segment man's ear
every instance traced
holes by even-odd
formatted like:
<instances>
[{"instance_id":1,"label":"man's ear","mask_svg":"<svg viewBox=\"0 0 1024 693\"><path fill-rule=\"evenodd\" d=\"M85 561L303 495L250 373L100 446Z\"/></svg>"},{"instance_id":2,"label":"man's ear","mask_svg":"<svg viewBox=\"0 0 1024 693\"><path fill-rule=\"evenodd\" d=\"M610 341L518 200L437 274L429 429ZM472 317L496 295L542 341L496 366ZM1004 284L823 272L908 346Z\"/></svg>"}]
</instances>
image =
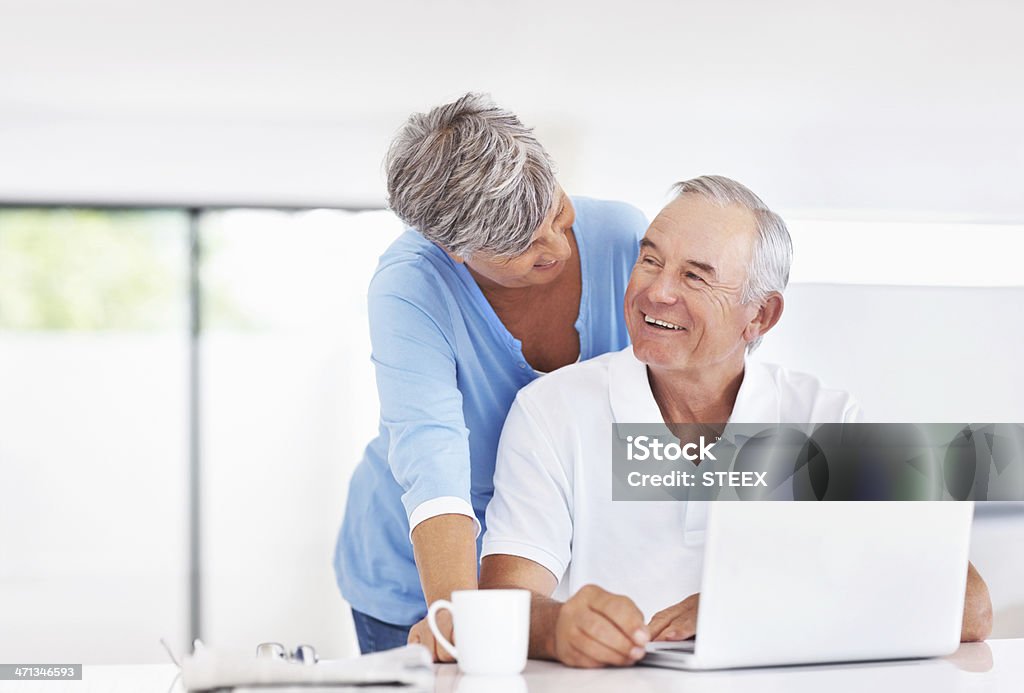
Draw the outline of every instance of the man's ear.
<instances>
[{"instance_id":1,"label":"man's ear","mask_svg":"<svg viewBox=\"0 0 1024 693\"><path fill-rule=\"evenodd\" d=\"M764 335L777 324L784 310L784 298L779 292L772 292L762 301L758 311L744 330L743 337L748 343Z\"/></svg>"}]
</instances>

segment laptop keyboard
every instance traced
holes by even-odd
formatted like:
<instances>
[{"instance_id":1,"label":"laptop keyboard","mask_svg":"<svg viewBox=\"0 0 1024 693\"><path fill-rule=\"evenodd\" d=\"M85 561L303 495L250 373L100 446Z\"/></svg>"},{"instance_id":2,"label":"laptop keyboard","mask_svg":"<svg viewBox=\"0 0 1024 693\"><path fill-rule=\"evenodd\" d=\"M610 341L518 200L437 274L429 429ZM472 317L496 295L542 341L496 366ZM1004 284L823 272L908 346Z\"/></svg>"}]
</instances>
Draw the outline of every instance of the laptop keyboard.
<instances>
[{"instance_id":1,"label":"laptop keyboard","mask_svg":"<svg viewBox=\"0 0 1024 693\"><path fill-rule=\"evenodd\" d=\"M661 642L651 643L652 647L649 646L649 651L654 652L667 652L694 653L695 649L695 640L687 640L676 642Z\"/></svg>"}]
</instances>

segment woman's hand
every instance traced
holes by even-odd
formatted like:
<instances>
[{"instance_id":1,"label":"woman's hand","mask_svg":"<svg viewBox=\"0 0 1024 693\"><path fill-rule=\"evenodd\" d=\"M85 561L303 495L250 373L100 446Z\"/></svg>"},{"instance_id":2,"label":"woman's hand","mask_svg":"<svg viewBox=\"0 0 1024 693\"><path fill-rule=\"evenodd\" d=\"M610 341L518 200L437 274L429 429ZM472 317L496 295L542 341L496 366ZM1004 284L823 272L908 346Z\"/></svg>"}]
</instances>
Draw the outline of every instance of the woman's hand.
<instances>
[{"instance_id":1,"label":"woman's hand","mask_svg":"<svg viewBox=\"0 0 1024 693\"><path fill-rule=\"evenodd\" d=\"M422 619L412 627L409 634L408 643L419 643L426 647L431 654L435 662L449 663L455 661L434 637L426 619ZM446 610L440 610L436 616L436 622L444 637L454 644L453 631L453 625L450 613Z\"/></svg>"}]
</instances>

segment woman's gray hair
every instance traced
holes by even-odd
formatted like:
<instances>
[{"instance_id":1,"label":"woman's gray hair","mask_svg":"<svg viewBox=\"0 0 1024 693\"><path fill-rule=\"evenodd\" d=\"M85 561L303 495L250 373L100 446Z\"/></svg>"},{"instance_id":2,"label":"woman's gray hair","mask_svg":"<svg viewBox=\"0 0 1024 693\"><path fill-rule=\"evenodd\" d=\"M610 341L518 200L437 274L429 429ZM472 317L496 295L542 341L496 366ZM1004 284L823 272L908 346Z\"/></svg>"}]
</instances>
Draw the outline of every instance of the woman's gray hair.
<instances>
[{"instance_id":1,"label":"woman's gray hair","mask_svg":"<svg viewBox=\"0 0 1024 693\"><path fill-rule=\"evenodd\" d=\"M385 160L389 206L403 222L454 255L466 258L482 251L504 259L524 253L553 204L556 186L553 163L533 134L512 112L497 107L487 94L468 93L455 101L411 116L391 144Z\"/></svg>"},{"instance_id":2,"label":"woman's gray hair","mask_svg":"<svg viewBox=\"0 0 1024 693\"><path fill-rule=\"evenodd\" d=\"M773 292L783 293L788 283L793 252L792 241L786 225L780 216L769 209L765 203L747 187L734 180L721 176L709 175L677 183L673 188L677 198L686 194L697 194L722 206L737 205L750 211L755 220L755 242L741 298L744 303L761 301ZM760 336L747 345L748 353L756 349L762 340Z\"/></svg>"}]
</instances>

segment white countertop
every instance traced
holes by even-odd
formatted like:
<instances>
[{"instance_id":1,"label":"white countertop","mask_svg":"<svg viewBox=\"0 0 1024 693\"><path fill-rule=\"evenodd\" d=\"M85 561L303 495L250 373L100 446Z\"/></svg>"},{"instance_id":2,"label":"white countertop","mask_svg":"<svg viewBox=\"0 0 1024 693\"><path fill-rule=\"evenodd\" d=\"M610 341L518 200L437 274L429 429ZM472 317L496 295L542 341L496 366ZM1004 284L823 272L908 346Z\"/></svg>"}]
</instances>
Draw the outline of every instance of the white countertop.
<instances>
[{"instance_id":1,"label":"white countertop","mask_svg":"<svg viewBox=\"0 0 1024 693\"><path fill-rule=\"evenodd\" d=\"M436 665L435 693L532 693L582 689L590 693L609 691L685 691L689 693L735 693L739 691L806 693L888 693L926 691L930 693L1019 693L1024 690L1024 639L1007 639L962 645L956 654L943 659L817 666L787 667L705 672L692 672L644 667L592 670L572 669L552 662L530 661L523 675L511 677L473 677L460 674L455 665ZM86 665L83 670L83 680L75 682L0 682L0 691L98 693L185 693L173 664L112 666ZM272 690L300 693L343 689L281 688ZM365 693L371 689L361 688L355 690Z\"/></svg>"}]
</instances>

